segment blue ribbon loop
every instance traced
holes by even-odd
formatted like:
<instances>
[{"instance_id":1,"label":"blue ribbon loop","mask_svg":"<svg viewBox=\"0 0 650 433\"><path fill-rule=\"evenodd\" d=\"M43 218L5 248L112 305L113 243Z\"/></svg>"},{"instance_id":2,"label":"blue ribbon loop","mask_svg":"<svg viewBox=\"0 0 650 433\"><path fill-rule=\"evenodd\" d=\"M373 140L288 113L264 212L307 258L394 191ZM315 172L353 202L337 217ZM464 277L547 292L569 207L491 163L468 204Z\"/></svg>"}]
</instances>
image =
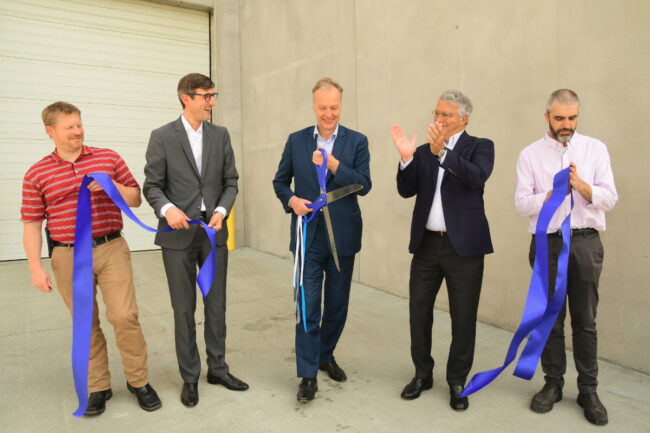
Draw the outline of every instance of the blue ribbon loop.
<instances>
[{"instance_id":1,"label":"blue ribbon loop","mask_svg":"<svg viewBox=\"0 0 650 433\"><path fill-rule=\"evenodd\" d=\"M80 418L87 410L88 396L88 369L94 298L93 275L92 235L91 192L87 187L94 179L118 207L132 220L147 231L154 232L160 232L144 224L135 216L115 186L109 175L105 173L92 173L84 176L79 189L75 233L73 259L73 322L72 365L74 382L79 405L73 415ZM208 295L214 279L215 265L216 231L200 220L192 219L187 224L201 224L206 231L212 247L208 256L198 272L197 281L204 298ZM159 231L166 232L173 231L171 226Z\"/></svg>"},{"instance_id":2,"label":"blue ribbon loop","mask_svg":"<svg viewBox=\"0 0 650 433\"><path fill-rule=\"evenodd\" d=\"M464 397L476 392L494 380L516 357L518 349L523 340L531 334L519 358L513 375L528 380L532 378L549 335L565 300L570 242L570 212L561 226L562 238L563 242L558 259L558 267L554 293L549 301L549 271L547 230L553 216L563 202L569 189L569 167L555 174L553 185L553 192L541 209L537 222L535 236L536 250L532 276L521 322L512 339L505 358L504 364L500 367L475 374L466 387L462 395ZM573 209L573 196L571 196L571 206Z\"/></svg>"}]
</instances>

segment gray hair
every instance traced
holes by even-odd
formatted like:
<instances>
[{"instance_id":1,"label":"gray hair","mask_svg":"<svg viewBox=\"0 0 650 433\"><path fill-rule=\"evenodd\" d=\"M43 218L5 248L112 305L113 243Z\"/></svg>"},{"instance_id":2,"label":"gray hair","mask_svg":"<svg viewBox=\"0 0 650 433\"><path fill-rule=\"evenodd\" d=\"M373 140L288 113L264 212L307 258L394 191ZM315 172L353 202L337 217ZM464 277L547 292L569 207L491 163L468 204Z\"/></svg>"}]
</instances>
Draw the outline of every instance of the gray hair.
<instances>
[{"instance_id":1,"label":"gray hair","mask_svg":"<svg viewBox=\"0 0 650 433\"><path fill-rule=\"evenodd\" d=\"M461 92L457 90L454 89L443 92L439 99L444 101L458 106L458 110L461 120L466 114L468 117L471 115L473 108L472 104L469 98Z\"/></svg>"},{"instance_id":2,"label":"gray hair","mask_svg":"<svg viewBox=\"0 0 650 433\"><path fill-rule=\"evenodd\" d=\"M546 106L547 113L550 113L552 104L557 101L559 104L568 105L579 105L580 101L578 95L573 91L569 89L560 89L553 92L548 99Z\"/></svg>"},{"instance_id":3,"label":"gray hair","mask_svg":"<svg viewBox=\"0 0 650 433\"><path fill-rule=\"evenodd\" d=\"M342 96L343 90L343 88L335 81L329 77L325 77L317 81L315 85L312 90L312 93L314 93L318 90L322 88L325 90L328 90L332 88L336 88Z\"/></svg>"}]
</instances>

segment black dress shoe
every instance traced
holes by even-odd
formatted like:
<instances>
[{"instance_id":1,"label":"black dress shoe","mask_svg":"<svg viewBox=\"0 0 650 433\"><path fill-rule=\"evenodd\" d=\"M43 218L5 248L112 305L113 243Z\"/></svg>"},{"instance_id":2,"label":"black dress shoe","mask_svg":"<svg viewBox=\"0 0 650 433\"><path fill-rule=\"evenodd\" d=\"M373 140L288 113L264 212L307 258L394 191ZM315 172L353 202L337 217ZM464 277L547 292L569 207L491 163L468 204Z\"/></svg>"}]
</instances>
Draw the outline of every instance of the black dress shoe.
<instances>
[{"instance_id":1,"label":"black dress shoe","mask_svg":"<svg viewBox=\"0 0 650 433\"><path fill-rule=\"evenodd\" d=\"M431 375L425 378L414 377L409 384L408 383L401 393L401 397L404 399L410 400L418 398L423 390L427 390L432 388L433 384L433 379Z\"/></svg>"},{"instance_id":2,"label":"black dress shoe","mask_svg":"<svg viewBox=\"0 0 650 433\"><path fill-rule=\"evenodd\" d=\"M244 391L249 389L249 385L229 373L225 375L220 377L214 376L208 373L207 378L208 383L218 385L216 384L220 384L226 387L227 389L235 391Z\"/></svg>"},{"instance_id":3,"label":"black dress shoe","mask_svg":"<svg viewBox=\"0 0 650 433\"><path fill-rule=\"evenodd\" d=\"M348 379L344 371L338 365L334 359L330 362L320 363L319 366L319 370L326 371L331 379L338 382L344 382Z\"/></svg>"},{"instance_id":4,"label":"black dress shoe","mask_svg":"<svg viewBox=\"0 0 650 433\"><path fill-rule=\"evenodd\" d=\"M465 410L469 407L468 397L460 397L464 390L464 386L460 385L451 385L450 388L450 406L455 410Z\"/></svg>"},{"instance_id":5,"label":"black dress shoe","mask_svg":"<svg viewBox=\"0 0 650 433\"><path fill-rule=\"evenodd\" d=\"M584 409L585 418L591 423L597 425L606 425L608 422L607 410L601 402L596 392L585 394L579 393L577 400L578 404Z\"/></svg>"},{"instance_id":6,"label":"black dress shoe","mask_svg":"<svg viewBox=\"0 0 650 433\"><path fill-rule=\"evenodd\" d=\"M181 394L181 401L184 405L188 407L192 407L197 405L199 400L198 385L197 383L184 383Z\"/></svg>"},{"instance_id":7,"label":"black dress shoe","mask_svg":"<svg viewBox=\"0 0 650 433\"><path fill-rule=\"evenodd\" d=\"M103 391L93 392L89 395L87 408L84 414L86 416L93 416L101 414L105 411L105 405L106 401L112 397L112 391L109 387L109 389Z\"/></svg>"},{"instance_id":8,"label":"black dress shoe","mask_svg":"<svg viewBox=\"0 0 650 433\"><path fill-rule=\"evenodd\" d=\"M562 388L556 383L547 382L539 392L535 394L531 401L530 406L531 410L538 413L546 413L552 410L554 403L562 400Z\"/></svg>"},{"instance_id":9,"label":"black dress shoe","mask_svg":"<svg viewBox=\"0 0 650 433\"><path fill-rule=\"evenodd\" d=\"M139 404L142 409L146 411L153 411L159 409L162 405L161 401L158 396L155 390L151 387L149 383L141 387L136 388L132 387L127 381L127 388L130 392L135 394L137 398Z\"/></svg>"},{"instance_id":10,"label":"black dress shoe","mask_svg":"<svg viewBox=\"0 0 650 433\"><path fill-rule=\"evenodd\" d=\"M299 386L299 389L297 395L297 400L300 402L307 402L312 400L315 398L315 394L318 389L317 382L317 378L303 378Z\"/></svg>"}]
</instances>

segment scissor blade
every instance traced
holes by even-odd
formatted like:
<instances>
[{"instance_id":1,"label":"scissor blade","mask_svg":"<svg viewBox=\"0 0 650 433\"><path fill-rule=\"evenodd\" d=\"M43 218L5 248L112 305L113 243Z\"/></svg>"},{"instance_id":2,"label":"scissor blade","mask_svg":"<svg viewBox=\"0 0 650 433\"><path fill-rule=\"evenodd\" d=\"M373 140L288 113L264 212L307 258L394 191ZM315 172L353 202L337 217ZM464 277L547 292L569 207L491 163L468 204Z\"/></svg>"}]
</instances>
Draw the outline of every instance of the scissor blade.
<instances>
[{"instance_id":1,"label":"scissor blade","mask_svg":"<svg viewBox=\"0 0 650 433\"><path fill-rule=\"evenodd\" d=\"M333 231L331 221L329 210L327 206L322 207L323 212L325 221L332 252L336 267L338 272L340 272L340 268L338 260L338 255L334 239Z\"/></svg>"},{"instance_id":2,"label":"scissor blade","mask_svg":"<svg viewBox=\"0 0 650 433\"><path fill-rule=\"evenodd\" d=\"M328 191L326 195L327 199L327 203L331 203L337 200L350 194L362 190L363 186L359 184L350 184L329 192Z\"/></svg>"}]
</instances>

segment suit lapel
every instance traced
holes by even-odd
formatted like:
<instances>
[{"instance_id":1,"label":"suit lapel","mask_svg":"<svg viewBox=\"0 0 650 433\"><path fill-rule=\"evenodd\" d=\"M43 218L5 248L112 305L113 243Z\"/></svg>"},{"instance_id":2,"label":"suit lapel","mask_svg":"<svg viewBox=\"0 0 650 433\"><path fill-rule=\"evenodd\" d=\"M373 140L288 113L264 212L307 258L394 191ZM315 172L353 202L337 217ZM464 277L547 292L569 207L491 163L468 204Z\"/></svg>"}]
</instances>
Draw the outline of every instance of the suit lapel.
<instances>
[{"instance_id":1,"label":"suit lapel","mask_svg":"<svg viewBox=\"0 0 650 433\"><path fill-rule=\"evenodd\" d=\"M209 156L210 152L212 148L211 143L211 135L209 131L204 122L203 126L202 157L201 178L203 178L208 164Z\"/></svg>"},{"instance_id":2,"label":"suit lapel","mask_svg":"<svg viewBox=\"0 0 650 433\"><path fill-rule=\"evenodd\" d=\"M469 141L468 134L464 131L463 131L458 139L458 140L455 145L453 150L457 155L461 155L464 150L469 143ZM445 170L445 172L443 176L443 182L449 175L449 170Z\"/></svg>"},{"instance_id":3,"label":"suit lapel","mask_svg":"<svg viewBox=\"0 0 650 433\"><path fill-rule=\"evenodd\" d=\"M200 178L200 174L190 145L188 137L183 124L180 118L176 121L175 130L179 143L196 175Z\"/></svg>"}]
</instances>

